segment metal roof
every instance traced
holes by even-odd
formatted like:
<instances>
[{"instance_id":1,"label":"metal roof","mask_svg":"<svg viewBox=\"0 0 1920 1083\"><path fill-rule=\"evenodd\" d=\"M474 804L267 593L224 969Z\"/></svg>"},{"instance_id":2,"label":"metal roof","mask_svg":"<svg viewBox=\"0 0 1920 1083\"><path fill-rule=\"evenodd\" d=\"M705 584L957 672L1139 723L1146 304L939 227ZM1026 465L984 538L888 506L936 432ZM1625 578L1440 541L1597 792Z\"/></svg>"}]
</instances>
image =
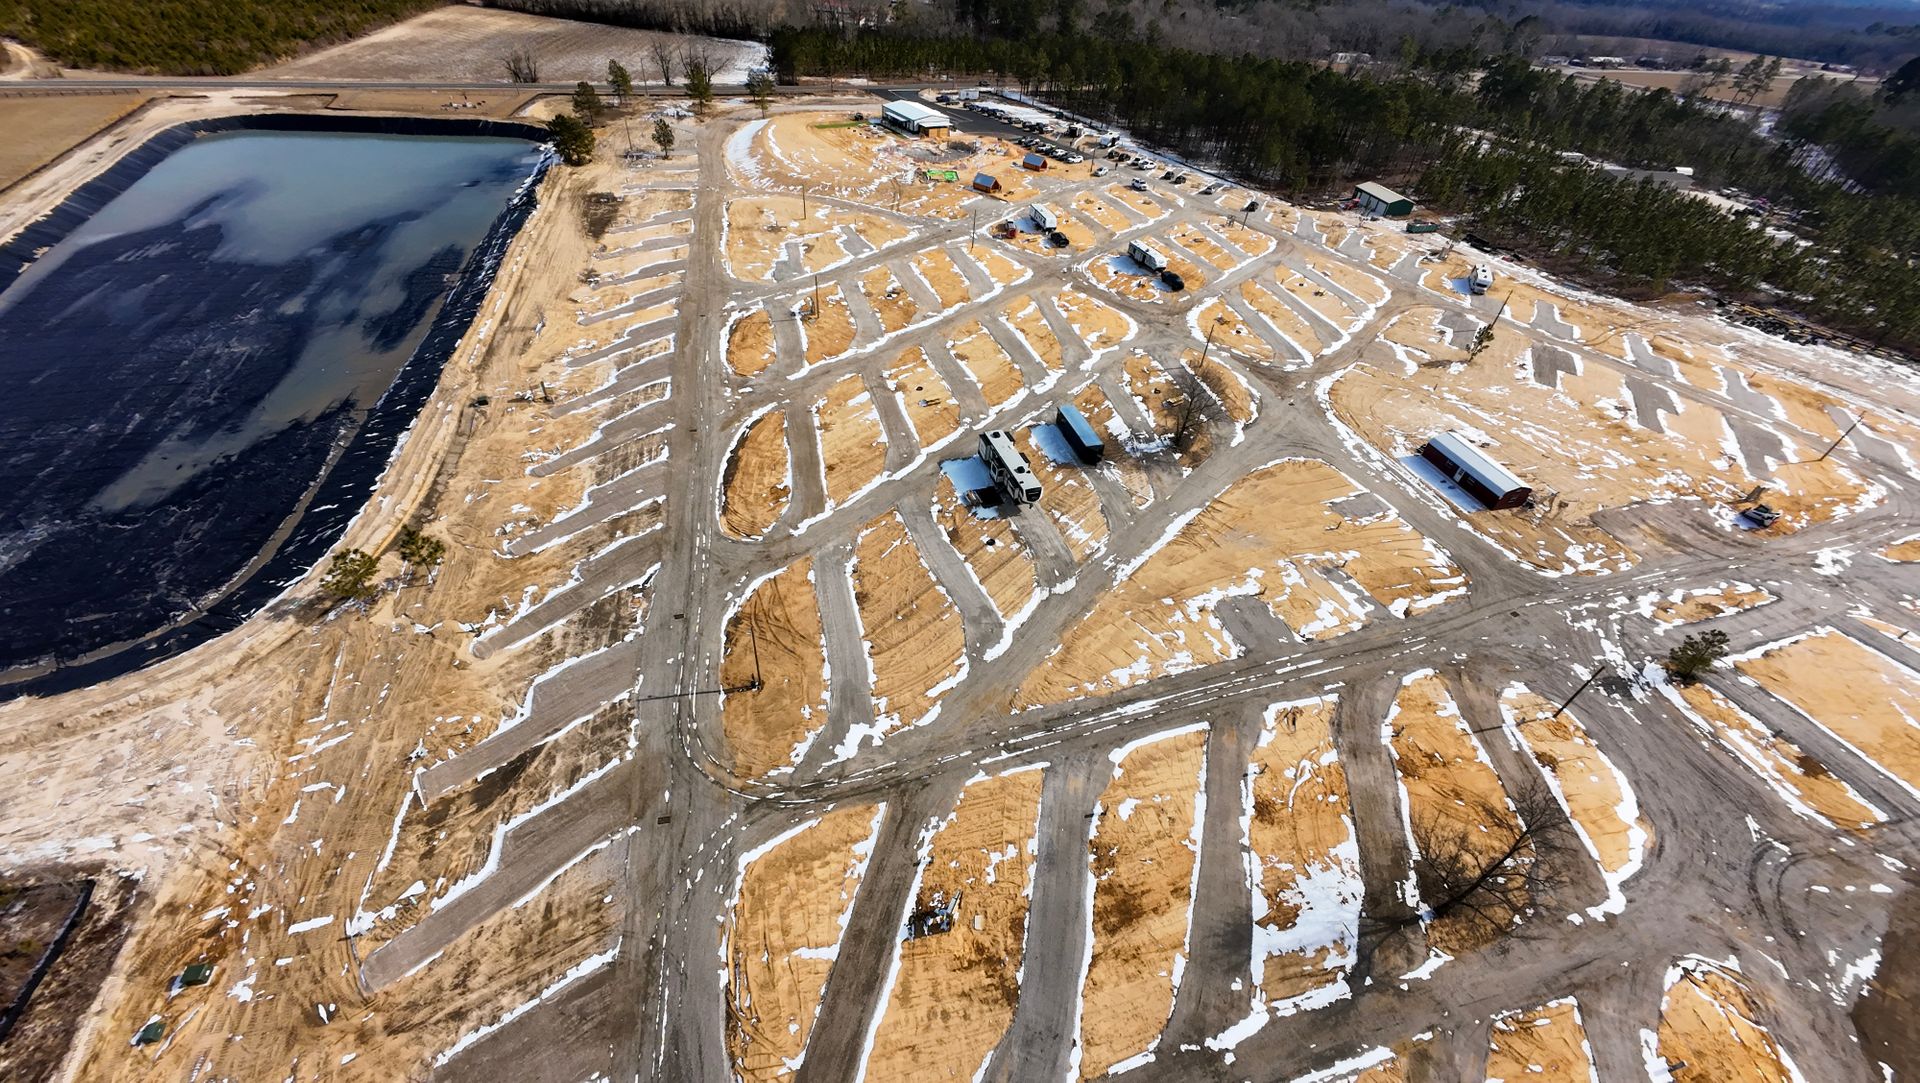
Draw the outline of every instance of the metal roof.
<instances>
[{"instance_id":1,"label":"metal roof","mask_svg":"<svg viewBox=\"0 0 1920 1083\"><path fill-rule=\"evenodd\" d=\"M1450 431L1431 436L1429 443L1482 485L1497 495L1528 487L1516 476L1456 433Z\"/></svg>"},{"instance_id":2,"label":"metal roof","mask_svg":"<svg viewBox=\"0 0 1920 1083\"><path fill-rule=\"evenodd\" d=\"M883 115L895 120L920 126L932 125L943 126L950 126L950 120L945 114L938 110L918 102L901 100L887 102L883 107Z\"/></svg>"},{"instance_id":3,"label":"metal roof","mask_svg":"<svg viewBox=\"0 0 1920 1083\"><path fill-rule=\"evenodd\" d=\"M1402 195L1375 182L1363 182L1355 186L1356 190L1387 204L1399 202L1412 202L1409 198Z\"/></svg>"}]
</instances>

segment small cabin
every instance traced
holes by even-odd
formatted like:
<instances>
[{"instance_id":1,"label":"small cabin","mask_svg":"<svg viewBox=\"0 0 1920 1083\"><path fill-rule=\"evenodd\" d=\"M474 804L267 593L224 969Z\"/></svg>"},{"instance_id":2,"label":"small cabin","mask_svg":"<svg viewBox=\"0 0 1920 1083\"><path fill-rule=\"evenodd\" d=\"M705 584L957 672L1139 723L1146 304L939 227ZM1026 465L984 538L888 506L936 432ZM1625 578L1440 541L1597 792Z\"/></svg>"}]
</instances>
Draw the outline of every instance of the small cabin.
<instances>
[{"instance_id":1,"label":"small cabin","mask_svg":"<svg viewBox=\"0 0 1920 1083\"><path fill-rule=\"evenodd\" d=\"M1021 164L1023 168L1036 172L1045 171L1048 167L1048 161L1043 155L1029 152L1023 158Z\"/></svg>"},{"instance_id":2,"label":"small cabin","mask_svg":"<svg viewBox=\"0 0 1920 1083\"><path fill-rule=\"evenodd\" d=\"M975 190L985 193L998 193L1002 187L999 181L991 175L983 172L976 174L972 182L972 186Z\"/></svg>"}]
</instances>

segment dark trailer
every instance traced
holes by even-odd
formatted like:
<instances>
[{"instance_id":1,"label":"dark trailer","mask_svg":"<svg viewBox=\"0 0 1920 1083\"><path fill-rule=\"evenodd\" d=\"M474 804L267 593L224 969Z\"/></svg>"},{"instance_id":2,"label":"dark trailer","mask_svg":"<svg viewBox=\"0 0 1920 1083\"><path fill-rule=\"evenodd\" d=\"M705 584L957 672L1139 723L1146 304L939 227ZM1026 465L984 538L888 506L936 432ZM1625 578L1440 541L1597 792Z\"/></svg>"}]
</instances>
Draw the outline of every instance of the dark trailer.
<instances>
[{"instance_id":1,"label":"dark trailer","mask_svg":"<svg viewBox=\"0 0 1920 1083\"><path fill-rule=\"evenodd\" d=\"M1527 502L1532 493L1516 476L1454 432L1445 432L1432 437L1421 450L1422 457L1437 467L1452 481L1491 508L1500 509L1519 507Z\"/></svg>"},{"instance_id":2,"label":"dark trailer","mask_svg":"<svg viewBox=\"0 0 1920 1083\"><path fill-rule=\"evenodd\" d=\"M1104 442L1082 413L1073 404L1062 404L1057 411L1057 428L1083 463L1092 464L1102 460L1104 452Z\"/></svg>"}]
</instances>

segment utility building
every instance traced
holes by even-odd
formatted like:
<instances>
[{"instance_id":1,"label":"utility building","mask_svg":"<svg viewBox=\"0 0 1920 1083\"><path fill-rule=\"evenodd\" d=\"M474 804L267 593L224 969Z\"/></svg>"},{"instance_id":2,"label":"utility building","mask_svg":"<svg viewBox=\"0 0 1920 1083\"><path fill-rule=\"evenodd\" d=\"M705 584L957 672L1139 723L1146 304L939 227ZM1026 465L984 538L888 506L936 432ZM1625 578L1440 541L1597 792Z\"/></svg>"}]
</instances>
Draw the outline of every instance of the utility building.
<instances>
[{"instance_id":1,"label":"utility building","mask_svg":"<svg viewBox=\"0 0 1920 1083\"><path fill-rule=\"evenodd\" d=\"M1022 167L1031 171L1046 171L1049 163L1045 157L1037 153L1027 153L1022 160Z\"/></svg>"},{"instance_id":2,"label":"utility building","mask_svg":"<svg viewBox=\"0 0 1920 1083\"><path fill-rule=\"evenodd\" d=\"M1000 191L1002 186L996 178L989 174L983 172L977 173L971 185L975 190L985 193L992 193Z\"/></svg>"},{"instance_id":3,"label":"utility building","mask_svg":"<svg viewBox=\"0 0 1920 1083\"><path fill-rule=\"evenodd\" d=\"M1501 509L1518 507L1527 502L1532 494L1531 488L1525 485L1513 474L1456 433L1446 432L1432 437L1421 450L1422 457L1438 468L1451 480L1490 508Z\"/></svg>"},{"instance_id":4,"label":"utility building","mask_svg":"<svg viewBox=\"0 0 1920 1083\"><path fill-rule=\"evenodd\" d=\"M1354 197L1360 209L1365 213L1390 217L1402 217L1412 214L1415 205L1412 200L1375 182L1363 182L1354 188Z\"/></svg>"},{"instance_id":5,"label":"utility building","mask_svg":"<svg viewBox=\"0 0 1920 1083\"><path fill-rule=\"evenodd\" d=\"M901 100L887 102L882 108L882 117L886 122L903 131L916 135L935 133L944 135L950 129L950 121L943 112L918 102Z\"/></svg>"}]
</instances>

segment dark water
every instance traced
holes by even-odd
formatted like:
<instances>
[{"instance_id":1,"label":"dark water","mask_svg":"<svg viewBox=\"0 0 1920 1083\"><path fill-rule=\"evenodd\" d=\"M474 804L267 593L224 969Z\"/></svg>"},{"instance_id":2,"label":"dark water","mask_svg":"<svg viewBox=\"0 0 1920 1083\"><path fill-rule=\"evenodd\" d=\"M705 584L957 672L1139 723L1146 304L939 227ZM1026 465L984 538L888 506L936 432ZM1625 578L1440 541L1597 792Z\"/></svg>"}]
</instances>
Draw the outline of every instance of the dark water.
<instances>
[{"instance_id":1,"label":"dark water","mask_svg":"<svg viewBox=\"0 0 1920 1083\"><path fill-rule=\"evenodd\" d=\"M325 521L334 537L346 522L340 507L304 506L360 444L373 410L421 343L472 254L540 161L539 149L514 139L245 131L206 136L168 156L0 292L0 667L82 656L166 628L233 592L311 517Z\"/></svg>"}]
</instances>

